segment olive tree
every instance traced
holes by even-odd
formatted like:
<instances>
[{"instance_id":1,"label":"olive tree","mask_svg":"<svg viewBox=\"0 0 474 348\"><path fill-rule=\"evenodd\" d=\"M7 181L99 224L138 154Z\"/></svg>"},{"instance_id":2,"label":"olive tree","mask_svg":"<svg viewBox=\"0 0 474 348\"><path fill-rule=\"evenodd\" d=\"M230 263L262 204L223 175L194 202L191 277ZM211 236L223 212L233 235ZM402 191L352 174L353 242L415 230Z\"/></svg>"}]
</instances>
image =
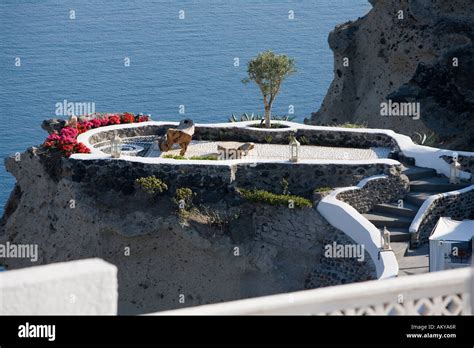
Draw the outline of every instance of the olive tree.
<instances>
[{"instance_id":1,"label":"olive tree","mask_svg":"<svg viewBox=\"0 0 474 348\"><path fill-rule=\"evenodd\" d=\"M253 80L257 84L263 96L265 121L265 126L270 129L270 119L273 102L280 91L281 85L285 78L296 72L294 59L284 55L280 55L276 54L270 50L268 50L259 54L248 62L248 67L247 69L248 77L241 81L246 84Z\"/></svg>"}]
</instances>

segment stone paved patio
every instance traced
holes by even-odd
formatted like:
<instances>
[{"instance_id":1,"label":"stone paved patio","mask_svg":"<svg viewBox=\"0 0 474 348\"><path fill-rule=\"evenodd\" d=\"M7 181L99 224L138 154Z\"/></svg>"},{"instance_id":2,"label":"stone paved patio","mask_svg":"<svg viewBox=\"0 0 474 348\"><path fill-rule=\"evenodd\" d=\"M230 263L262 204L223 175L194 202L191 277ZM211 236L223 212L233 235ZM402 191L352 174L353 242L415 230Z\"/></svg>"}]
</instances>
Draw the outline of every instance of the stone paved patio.
<instances>
[{"instance_id":1,"label":"stone paved patio","mask_svg":"<svg viewBox=\"0 0 474 348\"><path fill-rule=\"evenodd\" d=\"M308 146L302 145L300 149L300 158L309 160L314 159L354 160L370 160L382 158L387 158L390 150L389 148L377 148L363 149L336 147ZM289 145L267 144L255 144L255 148L244 158L253 159L267 159L284 160L289 158ZM193 141L189 146L187 151L184 157L201 156L214 154L218 154L217 147L218 144L225 144L226 142ZM156 146L152 146L146 157L159 157L163 155ZM179 148L176 146L174 149L163 154L171 155L179 155Z\"/></svg>"},{"instance_id":2,"label":"stone paved patio","mask_svg":"<svg viewBox=\"0 0 474 348\"><path fill-rule=\"evenodd\" d=\"M428 273L429 271L429 243L425 244L414 250L408 250L408 242L394 242L390 244L396 256L399 266L399 276L405 276L417 274Z\"/></svg>"}]
</instances>

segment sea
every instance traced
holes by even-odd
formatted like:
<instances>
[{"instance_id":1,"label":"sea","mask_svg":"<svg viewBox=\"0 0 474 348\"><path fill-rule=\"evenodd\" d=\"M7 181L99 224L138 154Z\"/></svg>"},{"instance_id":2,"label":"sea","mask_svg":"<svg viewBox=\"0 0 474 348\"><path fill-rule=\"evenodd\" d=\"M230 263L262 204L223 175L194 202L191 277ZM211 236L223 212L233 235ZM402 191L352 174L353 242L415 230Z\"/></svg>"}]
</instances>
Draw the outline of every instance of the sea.
<instances>
[{"instance_id":1,"label":"sea","mask_svg":"<svg viewBox=\"0 0 474 348\"><path fill-rule=\"evenodd\" d=\"M338 24L364 16L372 7L367 0L150 0L75 0L0 0L0 215L15 183L14 177L5 170L2 159L42 143L47 134L40 126L43 119L62 117L59 104L70 103L86 104L97 112L129 112L151 114L153 120L176 120L190 118L197 122L226 122L232 114L263 113L263 102L259 91L254 84L242 84L248 60L267 49L295 58L297 73L285 80L273 108L273 114L294 116L298 123L319 108L333 77L333 55L327 43L328 34Z\"/></svg>"}]
</instances>

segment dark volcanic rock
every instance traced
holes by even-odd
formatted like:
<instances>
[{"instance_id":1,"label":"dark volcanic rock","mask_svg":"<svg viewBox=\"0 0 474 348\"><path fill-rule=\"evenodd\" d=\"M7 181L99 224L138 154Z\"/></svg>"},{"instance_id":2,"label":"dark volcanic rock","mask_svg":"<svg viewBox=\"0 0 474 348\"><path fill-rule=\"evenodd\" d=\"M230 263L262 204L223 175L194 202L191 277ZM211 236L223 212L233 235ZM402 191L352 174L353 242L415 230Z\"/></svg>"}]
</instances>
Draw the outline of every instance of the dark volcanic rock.
<instances>
[{"instance_id":1,"label":"dark volcanic rock","mask_svg":"<svg viewBox=\"0 0 474 348\"><path fill-rule=\"evenodd\" d=\"M66 126L67 121L62 119L57 119L53 118L55 119L48 119L43 121L41 125L42 128L50 134L54 132L58 132L65 126Z\"/></svg>"},{"instance_id":2,"label":"dark volcanic rock","mask_svg":"<svg viewBox=\"0 0 474 348\"><path fill-rule=\"evenodd\" d=\"M387 128L412 136L417 132L427 134L436 134L443 146L468 151L474 150L474 138L472 130L474 126L474 45L474 2L470 0L442 0L429 2L424 0L392 1L370 0L373 8L367 15L355 21L338 26L329 34L329 44L334 53L334 79L319 111L314 113L304 122L317 125L349 122L366 124L370 127ZM421 119L415 120L410 117L381 117L380 104L389 100L401 102L420 102ZM349 58L349 66L343 66L344 58ZM399 11L403 11L403 18L399 19ZM452 63L456 57L459 65Z\"/></svg>"}]
</instances>

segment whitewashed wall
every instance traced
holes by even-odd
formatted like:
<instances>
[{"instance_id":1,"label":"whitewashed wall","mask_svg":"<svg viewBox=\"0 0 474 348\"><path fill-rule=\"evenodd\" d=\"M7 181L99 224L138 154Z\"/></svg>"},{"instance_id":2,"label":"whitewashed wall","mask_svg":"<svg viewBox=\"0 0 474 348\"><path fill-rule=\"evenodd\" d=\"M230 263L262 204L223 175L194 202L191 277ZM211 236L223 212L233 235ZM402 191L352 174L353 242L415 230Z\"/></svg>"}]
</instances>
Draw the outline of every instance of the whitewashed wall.
<instances>
[{"instance_id":1,"label":"whitewashed wall","mask_svg":"<svg viewBox=\"0 0 474 348\"><path fill-rule=\"evenodd\" d=\"M0 315L116 315L118 298L117 285L117 267L100 259L86 259L81 260L38 266L15 270L0 272Z\"/></svg>"},{"instance_id":2,"label":"whitewashed wall","mask_svg":"<svg viewBox=\"0 0 474 348\"><path fill-rule=\"evenodd\" d=\"M467 267L459 269L429 273L420 275L371 281L268 296L180 309L155 313L149 315L471 315L474 304L474 296L469 296L474 285L471 268Z\"/></svg>"},{"instance_id":3,"label":"whitewashed wall","mask_svg":"<svg viewBox=\"0 0 474 348\"><path fill-rule=\"evenodd\" d=\"M283 131L316 130L340 133L384 134L394 139L405 156L414 158L417 166L431 168L435 169L438 174L443 174L449 177L450 169L450 165L440 156L452 156L454 152L461 156L474 157L474 152L457 151L447 150L420 145L413 143L410 137L397 133L391 130L383 129L354 128L332 127L306 125L293 122L279 121L279 123L289 127ZM117 130L127 128L136 128L151 125L159 126L167 124L170 125L178 125L178 122L164 122L151 121L139 123L114 125L92 129L78 136L78 142L81 142L91 149L91 154L74 154L69 158L78 160L103 159L110 159L110 155L104 153L90 144L89 139L94 135L101 132L112 130ZM171 159L159 158L152 158L132 156L122 156L120 160L145 163L172 163L181 165L190 164L196 164L196 161L186 161L188 160L176 161ZM196 124L196 127L203 126L221 128L238 128L247 127L255 121L248 121L246 122L235 122L208 124ZM239 160L217 161L200 161L200 164L209 165L230 165L245 161L245 159ZM264 129L252 128L252 131L270 132L277 133L283 130L279 128L271 129ZM471 179L471 174L461 170L460 175L460 179ZM387 163L384 161L398 162L386 159L369 160L368 163ZM306 163L319 163L319 159L310 161L303 161ZM331 161L337 163L338 161Z\"/></svg>"},{"instance_id":4,"label":"whitewashed wall","mask_svg":"<svg viewBox=\"0 0 474 348\"><path fill-rule=\"evenodd\" d=\"M363 245L365 249L371 257L375 265L378 279L397 277L399 269L396 257L393 251L386 251L380 252L381 248L381 231L363 216L354 208L348 204L337 199L337 195L344 191L363 188L366 183L372 180L377 180L387 178L384 174L363 179L357 186L334 189L328 196L326 196L318 204L317 209L321 214L331 225L340 230L350 237L358 244Z\"/></svg>"}]
</instances>

